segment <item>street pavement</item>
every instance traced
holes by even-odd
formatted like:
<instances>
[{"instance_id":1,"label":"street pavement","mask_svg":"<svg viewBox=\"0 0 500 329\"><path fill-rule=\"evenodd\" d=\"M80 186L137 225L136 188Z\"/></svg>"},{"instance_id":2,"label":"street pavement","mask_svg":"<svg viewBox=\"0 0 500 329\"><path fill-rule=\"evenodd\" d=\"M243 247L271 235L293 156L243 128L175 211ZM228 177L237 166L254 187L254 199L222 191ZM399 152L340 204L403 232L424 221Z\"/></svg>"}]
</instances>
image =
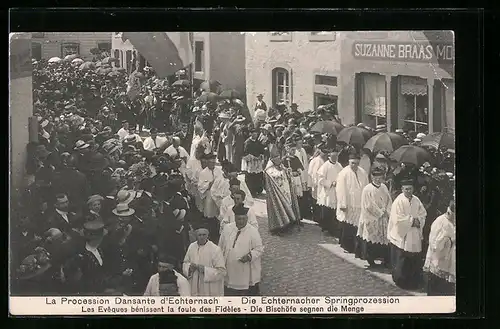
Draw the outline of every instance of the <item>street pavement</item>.
<instances>
[{"instance_id":1,"label":"street pavement","mask_svg":"<svg viewBox=\"0 0 500 329\"><path fill-rule=\"evenodd\" d=\"M265 249L262 260L262 270L261 291L262 295L273 296L399 296L421 295L423 294L403 290L395 286L390 277L390 273L369 271L363 267L368 264L345 252L339 247L336 239L321 232L320 226L307 223L302 228L297 228L282 236L274 236L269 234L265 196L255 199L254 207L259 224L259 229Z\"/></svg>"}]
</instances>

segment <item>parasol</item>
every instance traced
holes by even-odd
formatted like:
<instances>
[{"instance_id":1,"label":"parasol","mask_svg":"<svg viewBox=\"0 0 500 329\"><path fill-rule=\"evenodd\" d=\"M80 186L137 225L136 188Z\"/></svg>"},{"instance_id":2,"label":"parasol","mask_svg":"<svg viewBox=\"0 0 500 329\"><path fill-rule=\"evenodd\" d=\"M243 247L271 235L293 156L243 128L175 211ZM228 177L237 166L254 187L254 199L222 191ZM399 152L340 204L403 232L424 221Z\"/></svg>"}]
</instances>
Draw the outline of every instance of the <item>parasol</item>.
<instances>
[{"instance_id":1,"label":"parasol","mask_svg":"<svg viewBox=\"0 0 500 329\"><path fill-rule=\"evenodd\" d=\"M344 129L344 126L337 122L332 120L327 120L329 121L320 121L314 124L311 128L311 132L315 132L332 134L337 135L340 131Z\"/></svg>"},{"instance_id":2,"label":"parasol","mask_svg":"<svg viewBox=\"0 0 500 329\"><path fill-rule=\"evenodd\" d=\"M118 63L118 59L116 58L111 57L107 57L105 58L100 62L103 64L109 64L114 63L112 62Z\"/></svg>"},{"instance_id":3,"label":"parasol","mask_svg":"<svg viewBox=\"0 0 500 329\"><path fill-rule=\"evenodd\" d=\"M214 102L221 98L220 97L220 96L215 93L211 92L204 92L203 94L198 97L198 99L199 101L204 103L209 102Z\"/></svg>"},{"instance_id":4,"label":"parasol","mask_svg":"<svg viewBox=\"0 0 500 329\"><path fill-rule=\"evenodd\" d=\"M373 153L377 153L381 151L386 151L391 153L400 147L408 144L408 141L402 136L398 134L390 132L382 132L384 133L379 133L369 139L363 148L370 150Z\"/></svg>"},{"instance_id":5,"label":"parasol","mask_svg":"<svg viewBox=\"0 0 500 329\"><path fill-rule=\"evenodd\" d=\"M369 132L365 129L356 126L352 126L344 129L338 133L337 138L338 142L343 142L347 144L355 146L362 147L370 137Z\"/></svg>"},{"instance_id":6,"label":"parasol","mask_svg":"<svg viewBox=\"0 0 500 329\"><path fill-rule=\"evenodd\" d=\"M64 57L64 61L66 61L70 62L78 57L77 54L72 54L68 55Z\"/></svg>"},{"instance_id":7,"label":"parasol","mask_svg":"<svg viewBox=\"0 0 500 329\"><path fill-rule=\"evenodd\" d=\"M48 62L49 63L57 63L61 62L61 58L57 57L53 57L49 59Z\"/></svg>"},{"instance_id":8,"label":"parasol","mask_svg":"<svg viewBox=\"0 0 500 329\"><path fill-rule=\"evenodd\" d=\"M426 162L431 162L432 158L429 152L422 148L418 146L412 145L404 145L399 148L391 154L390 158L401 163L410 163L414 164L419 167Z\"/></svg>"},{"instance_id":9,"label":"parasol","mask_svg":"<svg viewBox=\"0 0 500 329\"><path fill-rule=\"evenodd\" d=\"M227 89L229 90L225 90L220 93L220 97L226 99L237 99L241 98L241 94L237 91L233 89Z\"/></svg>"},{"instance_id":10,"label":"parasol","mask_svg":"<svg viewBox=\"0 0 500 329\"><path fill-rule=\"evenodd\" d=\"M186 87L190 86L190 81L183 79L182 80L178 80L173 83L172 86L186 86Z\"/></svg>"},{"instance_id":11,"label":"parasol","mask_svg":"<svg viewBox=\"0 0 500 329\"><path fill-rule=\"evenodd\" d=\"M72 61L73 64L82 64L84 61L80 58L74 58Z\"/></svg>"},{"instance_id":12,"label":"parasol","mask_svg":"<svg viewBox=\"0 0 500 329\"><path fill-rule=\"evenodd\" d=\"M81 70L89 70L95 68L95 64L91 62L86 62L82 64L81 64L79 68Z\"/></svg>"},{"instance_id":13,"label":"parasol","mask_svg":"<svg viewBox=\"0 0 500 329\"><path fill-rule=\"evenodd\" d=\"M448 133L438 132L433 133L429 134L422 138L421 146L425 146L430 147L436 149L446 148L447 149L455 149L455 138L454 134Z\"/></svg>"}]
</instances>

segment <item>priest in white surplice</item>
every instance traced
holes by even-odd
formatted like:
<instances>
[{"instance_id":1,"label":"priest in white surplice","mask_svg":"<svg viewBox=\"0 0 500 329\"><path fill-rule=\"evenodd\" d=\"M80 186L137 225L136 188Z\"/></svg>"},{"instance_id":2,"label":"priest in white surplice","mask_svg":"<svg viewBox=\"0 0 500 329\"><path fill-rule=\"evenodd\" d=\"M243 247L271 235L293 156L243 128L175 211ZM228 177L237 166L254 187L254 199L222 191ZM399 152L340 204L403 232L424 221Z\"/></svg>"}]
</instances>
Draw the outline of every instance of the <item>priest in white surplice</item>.
<instances>
[{"instance_id":1,"label":"priest in white surplice","mask_svg":"<svg viewBox=\"0 0 500 329\"><path fill-rule=\"evenodd\" d=\"M224 199L223 206L224 215L222 215L220 233L224 228L224 227L231 223L235 222L235 215L234 211L235 207L243 206L247 207L244 202L246 195L244 191L238 189L233 191L231 196ZM258 224L256 215L252 207L248 207L249 209L247 215L248 219L248 223L258 229Z\"/></svg>"},{"instance_id":2,"label":"priest in white surplice","mask_svg":"<svg viewBox=\"0 0 500 329\"><path fill-rule=\"evenodd\" d=\"M356 251L360 252L356 256L367 261L370 266L375 266L375 260L382 260L387 268L390 264L390 258L389 245L387 235L387 227L392 204L391 196L387 187L384 183L385 176L385 172L382 168L372 167L371 172L372 181L363 189L361 201L362 205L357 235L360 242L360 248Z\"/></svg>"},{"instance_id":3,"label":"priest in white surplice","mask_svg":"<svg viewBox=\"0 0 500 329\"><path fill-rule=\"evenodd\" d=\"M412 179L408 179L401 182L402 192L394 201L392 205L388 227L388 238L390 243L391 253L392 278L396 285L404 289L417 289L421 283L422 275L422 233L427 213L424 206L417 196L413 195L414 185Z\"/></svg>"},{"instance_id":4,"label":"priest in white surplice","mask_svg":"<svg viewBox=\"0 0 500 329\"><path fill-rule=\"evenodd\" d=\"M189 158L186 165L185 180L186 189L195 201L195 205L200 212L203 212L203 205L201 197L198 190L199 174L203 170L201 161L204 155L204 147L201 145L196 147L194 155Z\"/></svg>"},{"instance_id":5,"label":"priest in white surplice","mask_svg":"<svg viewBox=\"0 0 500 329\"><path fill-rule=\"evenodd\" d=\"M249 209L242 206L234 208L235 218L235 222L227 225L224 229L222 233L219 245L221 248L224 256L227 274L225 281L225 296L256 296L260 295L259 285L261 278L261 257L264 249L258 229L249 224L247 214Z\"/></svg>"},{"instance_id":6,"label":"priest in white surplice","mask_svg":"<svg viewBox=\"0 0 500 329\"><path fill-rule=\"evenodd\" d=\"M209 226L210 234L210 240L218 244L220 224L217 218L219 214L219 209L212 195L211 188L215 181L220 178L223 174L222 170L218 167L215 166L216 157L213 153L205 156L207 167L202 170L199 175L198 187L198 191L202 201L203 207L203 217Z\"/></svg>"},{"instance_id":7,"label":"priest in white surplice","mask_svg":"<svg viewBox=\"0 0 500 329\"><path fill-rule=\"evenodd\" d=\"M337 198L337 207L336 214L341 227L340 242L341 247L348 252L354 253L356 248L356 236L358 228L358 224L361 211L361 196L363 188L369 183L368 175L363 169L359 167L360 156L356 153L349 154L349 164L339 174L337 178L336 190Z\"/></svg>"},{"instance_id":8,"label":"priest in white surplice","mask_svg":"<svg viewBox=\"0 0 500 329\"><path fill-rule=\"evenodd\" d=\"M190 245L186 253L183 264L183 272L190 282L191 292L192 296L224 296L224 280L226 273L224 258L220 247L208 240L209 230L202 226L198 226L195 231L197 240Z\"/></svg>"},{"instance_id":9,"label":"priest in white surplice","mask_svg":"<svg viewBox=\"0 0 500 329\"><path fill-rule=\"evenodd\" d=\"M317 203L318 181L318 173L319 169L328 159L328 153L325 154L326 144L321 143L317 148L317 155L312 158L309 165L308 170L308 185L311 192L311 196L313 204L313 210L312 219L318 222L322 221L321 220L321 207Z\"/></svg>"},{"instance_id":10,"label":"priest in white surplice","mask_svg":"<svg viewBox=\"0 0 500 329\"><path fill-rule=\"evenodd\" d=\"M328 153L328 160L319 169L317 175L318 188L317 201L322 210L321 215L320 226L322 227L322 231L328 231L332 236L339 237L340 233L338 222L336 218L337 199L336 192L337 178L339 174L343 169L338 161L338 152L334 149L323 150Z\"/></svg>"},{"instance_id":11,"label":"priest in white surplice","mask_svg":"<svg viewBox=\"0 0 500 329\"><path fill-rule=\"evenodd\" d=\"M301 174L302 192L303 196L299 198L299 202L300 210L302 217L306 219L311 219L311 211L310 190L308 184L308 177L309 157L306 151L303 146L303 139L301 138L296 140L295 156L299 159L303 167Z\"/></svg>"}]
</instances>

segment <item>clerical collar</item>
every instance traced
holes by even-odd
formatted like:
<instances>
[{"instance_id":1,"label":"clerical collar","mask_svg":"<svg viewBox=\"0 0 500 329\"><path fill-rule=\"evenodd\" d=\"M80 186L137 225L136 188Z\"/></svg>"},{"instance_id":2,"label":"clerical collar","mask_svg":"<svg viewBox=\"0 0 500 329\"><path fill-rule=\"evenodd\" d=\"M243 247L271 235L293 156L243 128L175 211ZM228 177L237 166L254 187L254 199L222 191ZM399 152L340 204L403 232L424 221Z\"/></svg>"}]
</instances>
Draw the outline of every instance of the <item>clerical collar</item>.
<instances>
[{"instance_id":1,"label":"clerical collar","mask_svg":"<svg viewBox=\"0 0 500 329\"><path fill-rule=\"evenodd\" d=\"M372 182L372 185L376 187L377 188L378 188L382 185L376 185L376 184Z\"/></svg>"},{"instance_id":2,"label":"clerical collar","mask_svg":"<svg viewBox=\"0 0 500 329\"><path fill-rule=\"evenodd\" d=\"M334 164L334 165L338 162L334 162L329 159L328 161L332 164Z\"/></svg>"}]
</instances>

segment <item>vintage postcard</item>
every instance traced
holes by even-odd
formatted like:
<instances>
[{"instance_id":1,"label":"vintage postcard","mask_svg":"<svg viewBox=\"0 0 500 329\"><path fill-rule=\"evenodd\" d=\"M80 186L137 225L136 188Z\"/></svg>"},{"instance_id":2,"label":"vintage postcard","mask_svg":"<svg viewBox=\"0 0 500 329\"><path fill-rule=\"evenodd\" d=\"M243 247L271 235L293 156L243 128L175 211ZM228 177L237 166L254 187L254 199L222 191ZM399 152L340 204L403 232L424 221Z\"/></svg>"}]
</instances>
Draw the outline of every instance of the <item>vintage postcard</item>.
<instances>
[{"instance_id":1,"label":"vintage postcard","mask_svg":"<svg viewBox=\"0 0 500 329\"><path fill-rule=\"evenodd\" d=\"M456 258L455 181L455 125L454 32L448 31L329 31L237 32L40 32L10 34L10 72L10 311L11 315L320 314L425 313L453 313L455 309Z\"/></svg>"}]
</instances>

